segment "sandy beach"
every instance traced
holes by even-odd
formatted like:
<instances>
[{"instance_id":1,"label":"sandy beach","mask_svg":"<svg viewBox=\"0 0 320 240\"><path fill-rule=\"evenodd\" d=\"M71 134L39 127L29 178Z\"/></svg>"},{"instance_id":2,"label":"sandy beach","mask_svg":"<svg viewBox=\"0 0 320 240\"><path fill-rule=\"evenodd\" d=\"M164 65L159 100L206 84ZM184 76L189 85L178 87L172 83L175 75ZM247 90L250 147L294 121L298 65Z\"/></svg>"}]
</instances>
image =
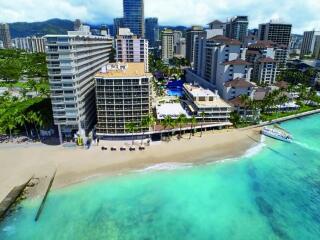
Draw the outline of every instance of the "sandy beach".
<instances>
[{"instance_id":1,"label":"sandy beach","mask_svg":"<svg viewBox=\"0 0 320 240\"><path fill-rule=\"evenodd\" d=\"M173 139L169 142L153 143L144 151L128 152L130 151L123 152L101 151L101 146L105 145L109 148L114 145L119 146L124 143L104 142L100 142L100 146L93 146L90 150L86 150L79 148L65 148L61 146L49 146L41 144L18 145L8 144L0 145L0 200L2 200L14 186L22 184L32 176L40 179L42 183L43 187L38 189L33 195L41 194L47 181L57 168L57 174L52 188L60 188L96 177L108 175L114 175L134 170L143 169L156 164L165 163L191 163L200 164L204 162L215 161L240 156L257 143L247 136L260 140L259 129L251 129L243 130L231 129L204 133L201 138L199 132L189 140L189 135L185 135L183 139L179 140Z\"/></svg>"}]
</instances>

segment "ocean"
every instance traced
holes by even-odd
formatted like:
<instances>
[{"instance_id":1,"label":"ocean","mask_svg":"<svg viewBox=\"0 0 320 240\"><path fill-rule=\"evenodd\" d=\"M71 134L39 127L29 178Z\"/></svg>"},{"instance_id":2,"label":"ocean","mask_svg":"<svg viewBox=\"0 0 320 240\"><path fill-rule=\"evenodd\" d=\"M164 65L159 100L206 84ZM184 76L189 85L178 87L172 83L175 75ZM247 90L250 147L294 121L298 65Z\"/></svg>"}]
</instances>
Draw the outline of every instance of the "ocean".
<instances>
[{"instance_id":1,"label":"ocean","mask_svg":"<svg viewBox=\"0 0 320 240\"><path fill-rule=\"evenodd\" d=\"M15 212L0 224L0 240L15 240L30 239L34 240L69 239L151 239L177 240L182 239L242 239L246 240L271 239L320 239L320 114L282 123L281 126L291 132L295 140L290 144L263 137L261 143L248 151L244 156L203 165L177 164L161 164L125 175L96 180L52 191L49 196L43 212L38 222L33 221L41 200L26 200L21 203Z\"/></svg>"}]
</instances>

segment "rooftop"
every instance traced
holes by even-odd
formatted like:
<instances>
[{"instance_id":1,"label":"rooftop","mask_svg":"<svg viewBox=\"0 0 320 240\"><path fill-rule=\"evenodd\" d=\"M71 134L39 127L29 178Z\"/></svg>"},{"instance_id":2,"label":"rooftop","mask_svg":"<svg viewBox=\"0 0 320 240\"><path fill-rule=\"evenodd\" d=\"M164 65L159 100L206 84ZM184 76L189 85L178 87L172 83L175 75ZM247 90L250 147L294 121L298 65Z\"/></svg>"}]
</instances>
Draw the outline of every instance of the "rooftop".
<instances>
[{"instance_id":1,"label":"rooftop","mask_svg":"<svg viewBox=\"0 0 320 240\"><path fill-rule=\"evenodd\" d=\"M236 59L234 60L228 61L221 64L228 65L250 65L252 64L242 59Z\"/></svg>"},{"instance_id":2,"label":"rooftop","mask_svg":"<svg viewBox=\"0 0 320 240\"><path fill-rule=\"evenodd\" d=\"M226 82L224 86L227 87L244 88L255 87L256 85L254 83L250 82L245 79L241 78L237 78L231 81L227 82Z\"/></svg>"},{"instance_id":3,"label":"rooftop","mask_svg":"<svg viewBox=\"0 0 320 240\"><path fill-rule=\"evenodd\" d=\"M217 93L215 93L208 89L204 89L204 88L198 86L194 86L190 84L184 84L184 88L188 91L188 93L192 95L192 97L197 98L197 100L193 100L193 102L198 108L207 107L229 108L231 106L224 101L223 101ZM205 99L200 101L198 97L204 97Z\"/></svg>"},{"instance_id":4,"label":"rooftop","mask_svg":"<svg viewBox=\"0 0 320 240\"><path fill-rule=\"evenodd\" d=\"M163 119L167 116L169 116L173 118L174 119L179 117L179 115L184 114L182 115L188 116L187 112L186 111L182 106L180 103L163 103L165 104L158 105L156 108L157 115L157 119Z\"/></svg>"},{"instance_id":5,"label":"rooftop","mask_svg":"<svg viewBox=\"0 0 320 240\"><path fill-rule=\"evenodd\" d=\"M95 76L97 78L108 78L127 77L145 77L145 76L149 77L153 76L149 73L146 73L144 63L110 63L112 64L108 64L101 69Z\"/></svg>"},{"instance_id":6,"label":"rooftop","mask_svg":"<svg viewBox=\"0 0 320 240\"><path fill-rule=\"evenodd\" d=\"M276 61L272 58L268 57L266 57L259 59L259 62L262 63L273 63Z\"/></svg>"},{"instance_id":7,"label":"rooftop","mask_svg":"<svg viewBox=\"0 0 320 240\"><path fill-rule=\"evenodd\" d=\"M211 40L222 43L230 45L241 45L241 42L238 40L229 38L222 35L219 35L215 36L209 39L210 40Z\"/></svg>"}]
</instances>

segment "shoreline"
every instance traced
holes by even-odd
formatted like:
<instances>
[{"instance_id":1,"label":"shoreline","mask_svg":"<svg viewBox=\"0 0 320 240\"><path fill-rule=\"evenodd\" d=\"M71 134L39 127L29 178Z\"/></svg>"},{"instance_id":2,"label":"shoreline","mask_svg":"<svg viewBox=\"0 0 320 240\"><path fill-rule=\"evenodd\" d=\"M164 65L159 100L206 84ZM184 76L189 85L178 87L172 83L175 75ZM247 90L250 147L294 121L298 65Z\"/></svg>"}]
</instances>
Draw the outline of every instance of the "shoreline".
<instances>
[{"instance_id":1,"label":"shoreline","mask_svg":"<svg viewBox=\"0 0 320 240\"><path fill-rule=\"evenodd\" d=\"M121 174L127 174L137 170L142 170L160 164L201 164L240 157L245 154L247 150L258 144L248 137L249 136L260 140L259 130L255 128L244 131L237 129L228 129L216 131L204 132L203 137L201 137L197 134L189 140L189 134L185 135L183 139L179 140L175 139L169 142L152 143L145 151L128 152L130 151L122 152L101 151L101 146L105 145L109 147L112 145L121 146L121 143L109 142L104 142L100 141L100 146L94 146L89 150L85 150L77 148L73 149L64 148L60 146L32 145L32 144L17 146L0 146L0 162L1 166L0 173L0 199L3 199L11 189L33 175L40 179L38 184L35 188L31 188L28 194L31 198L42 195L46 185L45 184L56 168L58 171L52 189L58 189L103 177L113 176Z\"/></svg>"}]
</instances>

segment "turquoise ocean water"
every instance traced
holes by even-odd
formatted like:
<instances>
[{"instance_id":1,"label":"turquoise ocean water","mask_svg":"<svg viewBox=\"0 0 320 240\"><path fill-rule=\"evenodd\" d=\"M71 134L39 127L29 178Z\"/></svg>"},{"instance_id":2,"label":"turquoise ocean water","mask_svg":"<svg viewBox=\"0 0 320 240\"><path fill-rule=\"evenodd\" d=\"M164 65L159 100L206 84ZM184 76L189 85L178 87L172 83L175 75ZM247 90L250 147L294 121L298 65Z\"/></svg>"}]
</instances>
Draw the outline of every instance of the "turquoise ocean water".
<instances>
[{"instance_id":1,"label":"turquoise ocean water","mask_svg":"<svg viewBox=\"0 0 320 240\"><path fill-rule=\"evenodd\" d=\"M199 166L177 166L169 165L171 170L161 171L151 170L133 173L128 175L99 180L77 185L50 193L44 210L39 222L35 223L34 219L39 201L24 201L15 213L0 224L0 240L43 239L47 240L54 239L157 239L256 239L320 239L320 115L299 119L280 124L292 133L295 139L295 143L289 144L266 138L264 142L251 150L244 156L227 161Z\"/></svg>"}]
</instances>

